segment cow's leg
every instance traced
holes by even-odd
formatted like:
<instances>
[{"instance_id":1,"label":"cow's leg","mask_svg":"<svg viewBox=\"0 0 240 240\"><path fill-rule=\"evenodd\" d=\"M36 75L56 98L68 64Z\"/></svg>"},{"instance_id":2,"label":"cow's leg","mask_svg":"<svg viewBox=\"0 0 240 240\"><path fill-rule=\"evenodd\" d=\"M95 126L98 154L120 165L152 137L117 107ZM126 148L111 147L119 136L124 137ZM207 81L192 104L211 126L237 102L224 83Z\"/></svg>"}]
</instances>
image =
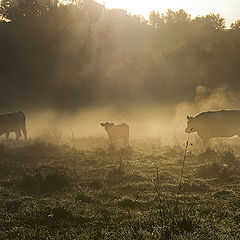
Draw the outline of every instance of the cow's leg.
<instances>
[{"instance_id":1,"label":"cow's leg","mask_svg":"<svg viewBox=\"0 0 240 240\"><path fill-rule=\"evenodd\" d=\"M26 128L23 128L22 131L25 138L26 140L27 138L27 132Z\"/></svg>"},{"instance_id":2,"label":"cow's leg","mask_svg":"<svg viewBox=\"0 0 240 240\"><path fill-rule=\"evenodd\" d=\"M21 138L21 131L20 130L16 130L15 132L16 136L16 141L20 140L19 139L20 136Z\"/></svg>"},{"instance_id":3,"label":"cow's leg","mask_svg":"<svg viewBox=\"0 0 240 240\"><path fill-rule=\"evenodd\" d=\"M208 146L208 144L209 138L202 138L204 150L206 150Z\"/></svg>"},{"instance_id":4,"label":"cow's leg","mask_svg":"<svg viewBox=\"0 0 240 240\"><path fill-rule=\"evenodd\" d=\"M111 137L110 139L110 149L111 151L115 151L115 142Z\"/></svg>"},{"instance_id":5,"label":"cow's leg","mask_svg":"<svg viewBox=\"0 0 240 240\"><path fill-rule=\"evenodd\" d=\"M10 132L6 132L5 135L6 133L6 138L8 141L9 137Z\"/></svg>"},{"instance_id":6,"label":"cow's leg","mask_svg":"<svg viewBox=\"0 0 240 240\"><path fill-rule=\"evenodd\" d=\"M124 141L124 147L128 147L129 145L129 138L125 138Z\"/></svg>"}]
</instances>

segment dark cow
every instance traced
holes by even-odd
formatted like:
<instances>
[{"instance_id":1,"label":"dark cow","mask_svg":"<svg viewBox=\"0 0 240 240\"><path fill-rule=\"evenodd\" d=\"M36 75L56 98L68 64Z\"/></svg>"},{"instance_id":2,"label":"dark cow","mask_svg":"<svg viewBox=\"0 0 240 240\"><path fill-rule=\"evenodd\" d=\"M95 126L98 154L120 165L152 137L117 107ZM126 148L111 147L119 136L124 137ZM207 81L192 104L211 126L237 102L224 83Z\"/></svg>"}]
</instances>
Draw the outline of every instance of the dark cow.
<instances>
[{"instance_id":1,"label":"dark cow","mask_svg":"<svg viewBox=\"0 0 240 240\"><path fill-rule=\"evenodd\" d=\"M219 111L215 111L203 112L195 116L196 117L187 116L187 127L184 132L188 133L197 132L198 136L205 142L203 143L207 143L210 138L221 137L231 137L236 135L240 136L240 110L223 110Z\"/></svg>"},{"instance_id":2,"label":"dark cow","mask_svg":"<svg viewBox=\"0 0 240 240\"><path fill-rule=\"evenodd\" d=\"M106 132L107 132L110 139L111 145L111 146L115 147L114 146L117 142L120 139L124 141L124 147L128 146L129 144L129 127L127 124L123 123L119 125L115 125L114 123L104 122L106 123L101 123L100 125L105 128Z\"/></svg>"},{"instance_id":3,"label":"dark cow","mask_svg":"<svg viewBox=\"0 0 240 240\"><path fill-rule=\"evenodd\" d=\"M20 111L18 112L12 112L1 114L0 115L0 135L4 134L5 132L7 140L9 137L10 132L15 132L16 136L16 140L17 140L22 136L21 132L21 130L24 135L25 139L27 138L26 122L24 113Z\"/></svg>"}]
</instances>

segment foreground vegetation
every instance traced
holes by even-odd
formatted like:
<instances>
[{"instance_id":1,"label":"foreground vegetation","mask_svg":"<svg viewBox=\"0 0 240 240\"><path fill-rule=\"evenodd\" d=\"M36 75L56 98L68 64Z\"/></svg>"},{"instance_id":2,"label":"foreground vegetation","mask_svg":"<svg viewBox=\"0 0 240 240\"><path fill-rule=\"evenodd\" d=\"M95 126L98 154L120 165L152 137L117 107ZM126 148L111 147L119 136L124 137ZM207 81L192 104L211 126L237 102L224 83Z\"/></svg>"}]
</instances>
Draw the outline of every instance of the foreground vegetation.
<instances>
[{"instance_id":1,"label":"foreground vegetation","mask_svg":"<svg viewBox=\"0 0 240 240\"><path fill-rule=\"evenodd\" d=\"M240 160L238 154L225 145L217 150L198 151L192 144L188 144L182 184L180 180L184 156L184 146L164 146L157 140L151 139L142 141L138 140L132 141L133 148L121 149L116 152L110 152L107 148L107 140L100 138L87 138L61 144L55 144L40 140L36 140L17 144L11 142L0 146L0 239L118 239L240 239L240 204L239 200L240 170ZM90 147L83 150L84 143Z\"/></svg>"}]
</instances>

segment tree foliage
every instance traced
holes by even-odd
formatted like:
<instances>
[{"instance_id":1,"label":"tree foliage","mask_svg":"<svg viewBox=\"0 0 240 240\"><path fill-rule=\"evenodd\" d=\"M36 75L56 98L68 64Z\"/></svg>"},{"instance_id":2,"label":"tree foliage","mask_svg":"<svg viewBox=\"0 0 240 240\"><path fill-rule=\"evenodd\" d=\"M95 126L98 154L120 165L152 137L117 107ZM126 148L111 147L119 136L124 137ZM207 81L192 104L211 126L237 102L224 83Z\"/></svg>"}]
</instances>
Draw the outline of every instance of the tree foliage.
<instances>
[{"instance_id":1,"label":"tree foliage","mask_svg":"<svg viewBox=\"0 0 240 240\"><path fill-rule=\"evenodd\" d=\"M215 14L211 13L213 14L209 14L203 17L196 17L195 21L199 24L201 24L206 28L217 30L224 30L226 27L225 23L225 19L223 18L221 18L220 14Z\"/></svg>"},{"instance_id":2,"label":"tree foliage","mask_svg":"<svg viewBox=\"0 0 240 240\"><path fill-rule=\"evenodd\" d=\"M240 29L240 20L239 20L235 21L235 22L231 24L230 28L233 30L235 30L239 31Z\"/></svg>"},{"instance_id":3,"label":"tree foliage","mask_svg":"<svg viewBox=\"0 0 240 240\"><path fill-rule=\"evenodd\" d=\"M12 0L2 0L1 5L1 14L12 21L0 23L1 67L0 110L4 110L33 107L53 107L59 109L70 109L88 105L125 105L149 103L165 104L194 99L196 86L203 85L210 89L227 84L229 88L237 90L240 72L238 67L240 50L239 36L239 21L232 25L230 30L225 30L225 21L217 14L211 14L193 19L183 10L176 11L168 10L164 15L152 10L150 15L149 22L138 16L129 15L126 11L119 9L108 10L101 5L93 1L82 0L74 1L68 5L53 6L30 0L30 7L19 13L17 8Z\"/></svg>"}]
</instances>

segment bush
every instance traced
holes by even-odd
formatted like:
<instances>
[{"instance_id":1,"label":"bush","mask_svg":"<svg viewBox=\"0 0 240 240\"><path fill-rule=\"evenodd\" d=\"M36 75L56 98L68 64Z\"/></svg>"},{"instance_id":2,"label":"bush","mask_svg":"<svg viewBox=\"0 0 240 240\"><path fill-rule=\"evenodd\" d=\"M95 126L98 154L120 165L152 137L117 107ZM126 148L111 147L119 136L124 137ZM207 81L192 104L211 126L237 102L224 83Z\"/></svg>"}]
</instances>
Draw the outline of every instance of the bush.
<instances>
[{"instance_id":1,"label":"bush","mask_svg":"<svg viewBox=\"0 0 240 240\"><path fill-rule=\"evenodd\" d=\"M219 154L213 150L212 150L209 148L207 148L207 150L205 152L201 153L198 155L198 159L201 161L210 162L208 161L212 162L216 162L218 160L219 156Z\"/></svg>"},{"instance_id":2,"label":"bush","mask_svg":"<svg viewBox=\"0 0 240 240\"><path fill-rule=\"evenodd\" d=\"M123 197L119 200L117 201L117 205L125 208L134 208L140 205L140 202L138 200L134 200L128 196L125 196Z\"/></svg>"},{"instance_id":3,"label":"bush","mask_svg":"<svg viewBox=\"0 0 240 240\"><path fill-rule=\"evenodd\" d=\"M80 194L76 194L78 195L74 198L78 201L80 201L86 203L92 203L93 202L92 198L82 193L78 193Z\"/></svg>"},{"instance_id":4,"label":"bush","mask_svg":"<svg viewBox=\"0 0 240 240\"><path fill-rule=\"evenodd\" d=\"M222 170L223 170L223 165L221 163L217 162L212 162L212 163L204 165L203 165L197 170L197 174L199 177L208 178L213 178L213 177L217 178Z\"/></svg>"},{"instance_id":5,"label":"bush","mask_svg":"<svg viewBox=\"0 0 240 240\"><path fill-rule=\"evenodd\" d=\"M87 185L89 187L93 189L98 190L102 188L103 186L103 185L99 179L93 179L95 180L91 180Z\"/></svg>"},{"instance_id":6,"label":"bush","mask_svg":"<svg viewBox=\"0 0 240 240\"><path fill-rule=\"evenodd\" d=\"M112 184L119 184L122 180L125 174L124 164L121 162L120 162L118 167L113 166L112 170L109 171L106 179L107 183Z\"/></svg>"},{"instance_id":7,"label":"bush","mask_svg":"<svg viewBox=\"0 0 240 240\"><path fill-rule=\"evenodd\" d=\"M221 154L221 158L222 162L231 166L233 166L237 164L237 161L232 151L231 150L229 151L224 152Z\"/></svg>"},{"instance_id":8,"label":"bush","mask_svg":"<svg viewBox=\"0 0 240 240\"><path fill-rule=\"evenodd\" d=\"M209 189L209 188L206 184L200 183L184 183L182 187L183 191L186 192L202 193L208 191Z\"/></svg>"},{"instance_id":9,"label":"bush","mask_svg":"<svg viewBox=\"0 0 240 240\"><path fill-rule=\"evenodd\" d=\"M52 168L42 169L41 168L37 170L37 173L25 173L19 185L19 188L24 191L32 193L39 193L43 194L46 193L50 193L64 190L68 187L70 186L70 181L71 181L69 173L65 170Z\"/></svg>"}]
</instances>

